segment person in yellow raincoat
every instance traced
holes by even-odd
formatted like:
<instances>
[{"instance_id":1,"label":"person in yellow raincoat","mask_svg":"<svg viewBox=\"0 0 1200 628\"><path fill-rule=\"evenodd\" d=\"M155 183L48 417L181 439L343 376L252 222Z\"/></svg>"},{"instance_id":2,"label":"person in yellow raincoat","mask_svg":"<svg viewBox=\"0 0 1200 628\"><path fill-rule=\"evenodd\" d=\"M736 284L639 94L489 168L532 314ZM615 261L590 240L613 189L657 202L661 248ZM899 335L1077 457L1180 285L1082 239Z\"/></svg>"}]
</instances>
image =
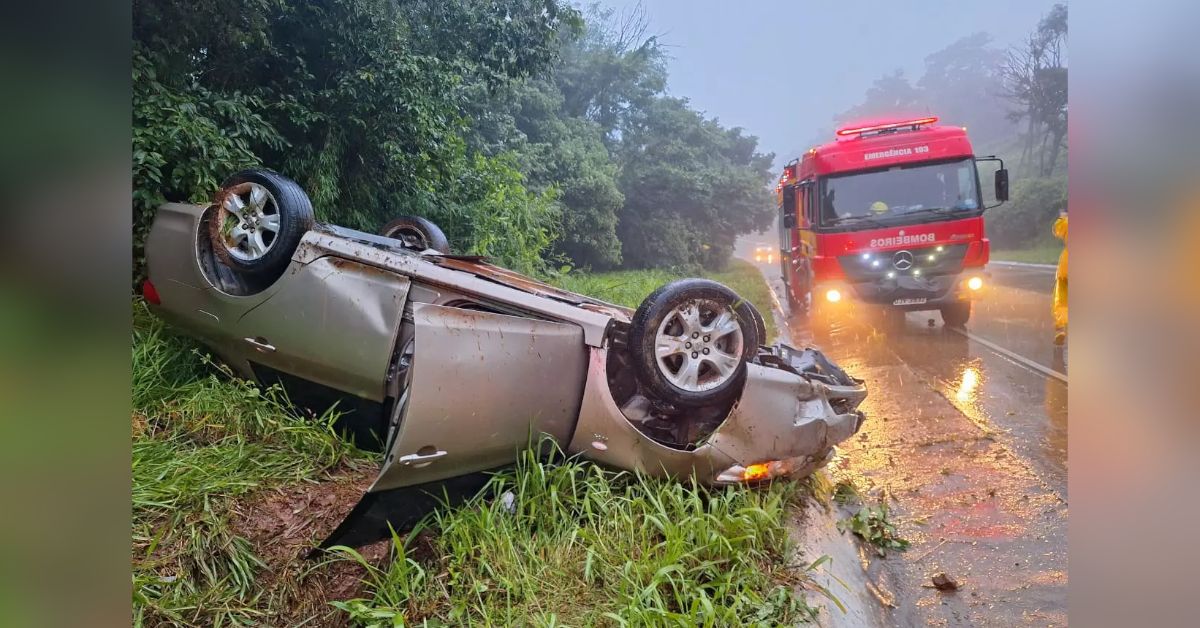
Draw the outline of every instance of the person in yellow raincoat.
<instances>
[{"instance_id":1,"label":"person in yellow raincoat","mask_svg":"<svg viewBox=\"0 0 1200 628\"><path fill-rule=\"evenodd\" d=\"M1067 238L1068 228L1068 214L1064 211L1053 225L1052 230L1054 236L1062 240L1064 245L1063 249L1060 255L1056 271L1055 284L1053 295L1052 310L1055 327L1055 333L1054 344L1059 345L1065 344L1068 319L1068 307L1067 288L1068 266Z\"/></svg>"}]
</instances>

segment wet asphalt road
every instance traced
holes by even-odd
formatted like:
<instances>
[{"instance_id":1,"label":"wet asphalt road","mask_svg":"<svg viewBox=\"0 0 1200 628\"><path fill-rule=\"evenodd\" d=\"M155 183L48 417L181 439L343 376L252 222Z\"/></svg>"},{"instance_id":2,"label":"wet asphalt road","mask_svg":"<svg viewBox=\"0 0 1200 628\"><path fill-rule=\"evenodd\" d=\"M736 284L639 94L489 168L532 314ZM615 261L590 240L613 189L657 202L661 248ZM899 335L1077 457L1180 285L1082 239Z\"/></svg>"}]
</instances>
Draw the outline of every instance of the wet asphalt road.
<instances>
[{"instance_id":1,"label":"wet asphalt road","mask_svg":"<svg viewBox=\"0 0 1200 628\"><path fill-rule=\"evenodd\" d=\"M1062 626L1066 625L1067 431L1067 351L1053 347L1050 311L1053 270L991 265L988 286L963 334L944 328L938 312L909 313L901 320L888 320L871 308L844 302L805 318L788 315L777 263L758 265L781 299L781 333L796 346L817 345L854 376L865 379L870 393L863 407L868 419L859 435L843 445L830 469L833 479L849 478L872 499L887 499L902 536L913 542L910 550L880 558L860 547L862 565L880 603L873 625L886 626ZM961 583L961 591L945 593L927 586L931 575L943 571Z\"/></svg>"}]
</instances>

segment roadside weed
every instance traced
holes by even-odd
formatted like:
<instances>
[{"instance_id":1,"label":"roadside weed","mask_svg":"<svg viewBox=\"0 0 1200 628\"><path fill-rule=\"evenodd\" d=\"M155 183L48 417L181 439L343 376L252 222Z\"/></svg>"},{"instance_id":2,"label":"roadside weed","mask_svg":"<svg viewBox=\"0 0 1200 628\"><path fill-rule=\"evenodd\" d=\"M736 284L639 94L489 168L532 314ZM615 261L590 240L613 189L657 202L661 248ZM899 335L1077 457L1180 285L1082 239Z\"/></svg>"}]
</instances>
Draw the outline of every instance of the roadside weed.
<instances>
[{"instance_id":1,"label":"roadside weed","mask_svg":"<svg viewBox=\"0 0 1200 628\"><path fill-rule=\"evenodd\" d=\"M550 465L528 451L512 471L495 476L487 489L465 506L436 515L429 527L438 530L432 555L419 560L401 547L388 570L374 570L369 579L374 598L337 604L360 623L386 625L466 625L665 625L708 626L775 625L812 618L816 612L787 585L805 575L782 565L789 549L783 514L794 487L782 482L764 490L712 489L609 470L573 459ZM336 550L350 560L360 560L352 549ZM498 496L513 493L511 511Z\"/></svg>"},{"instance_id":2,"label":"roadside weed","mask_svg":"<svg viewBox=\"0 0 1200 628\"><path fill-rule=\"evenodd\" d=\"M877 505L864 505L853 515L838 522L837 525L840 531L850 531L874 547L880 556L884 556L887 550L905 551L909 546L911 542L900 537L895 526L889 519L889 510L885 502L880 501Z\"/></svg>"},{"instance_id":3,"label":"roadside weed","mask_svg":"<svg viewBox=\"0 0 1200 628\"><path fill-rule=\"evenodd\" d=\"M333 415L314 420L298 418L277 389L262 390L251 383L234 379L191 343L167 332L162 322L149 315L142 301L134 300L133 350L132 482L133 623L186 625L260 622L273 615L256 581L263 564L248 541L230 532L226 513L234 500L256 490L322 478L330 469L363 460L362 454L336 436L331 427Z\"/></svg>"}]
</instances>

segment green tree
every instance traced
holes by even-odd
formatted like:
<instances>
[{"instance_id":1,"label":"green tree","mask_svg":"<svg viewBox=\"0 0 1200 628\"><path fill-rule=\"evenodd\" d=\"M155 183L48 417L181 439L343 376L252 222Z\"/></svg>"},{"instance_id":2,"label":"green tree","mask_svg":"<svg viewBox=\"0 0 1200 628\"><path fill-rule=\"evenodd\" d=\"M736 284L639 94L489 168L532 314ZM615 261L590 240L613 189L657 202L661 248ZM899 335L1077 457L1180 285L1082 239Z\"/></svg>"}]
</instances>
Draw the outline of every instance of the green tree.
<instances>
[{"instance_id":1,"label":"green tree","mask_svg":"<svg viewBox=\"0 0 1200 628\"><path fill-rule=\"evenodd\" d=\"M1051 176L1059 166L1059 155L1066 142L1068 109L1068 87L1066 59L1067 20L1068 10L1065 4L1055 4L1022 46L1010 48L1002 70L1006 96L1017 108L1010 113L1010 119L1026 124L1021 161L1039 177Z\"/></svg>"},{"instance_id":2,"label":"green tree","mask_svg":"<svg viewBox=\"0 0 1200 628\"><path fill-rule=\"evenodd\" d=\"M925 72L916 84L932 112L940 116L946 123L968 127L974 146L995 146L1009 140L1015 133L1014 123L1006 117L1007 109L1003 96L1001 68L1005 56L1003 51L990 46L991 38L987 33L979 32L962 38L925 58Z\"/></svg>"},{"instance_id":3,"label":"green tree","mask_svg":"<svg viewBox=\"0 0 1200 628\"><path fill-rule=\"evenodd\" d=\"M621 137L622 174L621 187L627 200L621 212L618 233L623 244L626 264L634 267L703 265L712 268L721 268L731 255L737 235L768 226L775 212L768 185L773 178L770 168L774 155L756 153L757 138L743 135L741 129L729 129L691 109L684 99L659 97L644 110L640 123Z\"/></svg>"},{"instance_id":4,"label":"green tree","mask_svg":"<svg viewBox=\"0 0 1200 628\"><path fill-rule=\"evenodd\" d=\"M666 88L666 55L656 36L648 35L648 23L644 8L639 4L620 14L594 3L588 8L586 25L581 35L564 39L561 64L553 77L564 96L564 111L570 116L589 119L597 123L603 131L606 144L612 149L618 144L622 131L628 129L636 119Z\"/></svg>"},{"instance_id":5,"label":"green tree","mask_svg":"<svg viewBox=\"0 0 1200 628\"><path fill-rule=\"evenodd\" d=\"M562 208L561 238L554 248L579 266L608 269L621 262L621 246L616 236L617 212L624 200L616 184L616 165L604 144L600 127L590 120L570 116L564 109L563 96L554 83L547 80L529 80L509 85L488 98L477 101L472 143L488 154L507 152L514 154L530 185L537 190L556 189Z\"/></svg>"},{"instance_id":6,"label":"green tree","mask_svg":"<svg viewBox=\"0 0 1200 628\"><path fill-rule=\"evenodd\" d=\"M902 70L898 69L877 79L866 92L864 101L839 115L835 119L837 126L855 122L860 122L873 117L925 113L929 110L925 94L919 89L911 84Z\"/></svg>"},{"instance_id":7,"label":"green tree","mask_svg":"<svg viewBox=\"0 0 1200 628\"><path fill-rule=\"evenodd\" d=\"M135 225L145 225L158 200L199 200L224 174L257 162L295 178L308 192L320 217L371 231L399 213L417 213L432 216L467 216L471 211L522 212L531 207L485 208L474 199L524 203L522 195L455 192L465 171L494 177L495 190L512 191L515 184L505 163L478 162L462 138L469 125L465 100L473 84L497 86L508 80L544 72L558 53L560 33L577 27L577 12L552 0L479 0L459 2L368 0L197 0L135 0L133 18L135 66ZM477 224L493 224L478 216L472 216ZM553 203L533 205L553 211Z\"/></svg>"},{"instance_id":8,"label":"green tree","mask_svg":"<svg viewBox=\"0 0 1200 628\"><path fill-rule=\"evenodd\" d=\"M1000 210L988 214L987 231L994 247L1004 249L1022 248L1041 243L1055 243L1051 233L1051 226L1061 211L1067 208L1067 182L1065 176L1049 178L1033 178L1019 181L1014 185L1011 201Z\"/></svg>"}]
</instances>

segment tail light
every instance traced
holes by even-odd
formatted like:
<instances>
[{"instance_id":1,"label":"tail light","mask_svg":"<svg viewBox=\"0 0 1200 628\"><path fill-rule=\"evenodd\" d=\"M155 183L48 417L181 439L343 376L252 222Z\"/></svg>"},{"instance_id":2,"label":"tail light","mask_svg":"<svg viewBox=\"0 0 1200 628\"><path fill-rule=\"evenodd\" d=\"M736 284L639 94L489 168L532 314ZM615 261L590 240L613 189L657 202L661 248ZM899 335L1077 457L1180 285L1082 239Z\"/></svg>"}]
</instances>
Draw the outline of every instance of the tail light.
<instances>
[{"instance_id":1,"label":"tail light","mask_svg":"<svg viewBox=\"0 0 1200 628\"><path fill-rule=\"evenodd\" d=\"M160 297L155 287L151 281L145 280L142 286L142 295L147 302L156 305L160 305L161 301Z\"/></svg>"},{"instance_id":2,"label":"tail light","mask_svg":"<svg viewBox=\"0 0 1200 628\"><path fill-rule=\"evenodd\" d=\"M717 482L723 484L753 483L788 476L805 460L794 458L784 460L770 461L743 466L735 465L721 473L717 478Z\"/></svg>"}]
</instances>

